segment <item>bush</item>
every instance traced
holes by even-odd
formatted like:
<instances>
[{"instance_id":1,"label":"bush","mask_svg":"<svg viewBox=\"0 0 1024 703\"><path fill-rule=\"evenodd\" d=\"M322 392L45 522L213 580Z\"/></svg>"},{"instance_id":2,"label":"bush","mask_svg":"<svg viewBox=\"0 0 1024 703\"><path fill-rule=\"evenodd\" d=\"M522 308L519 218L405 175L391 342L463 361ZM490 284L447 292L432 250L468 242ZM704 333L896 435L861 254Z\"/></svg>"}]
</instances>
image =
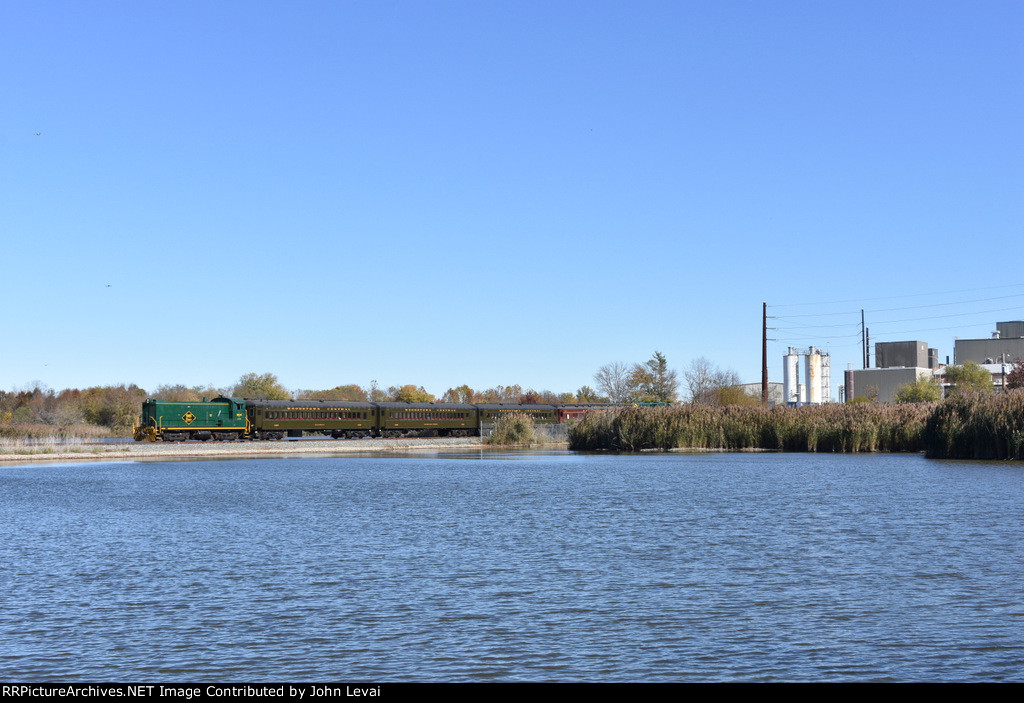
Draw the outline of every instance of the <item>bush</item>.
<instances>
[{"instance_id":1,"label":"bush","mask_svg":"<svg viewBox=\"0 0 1024 703\"><path fill-rule=\"evenodd\" d=\"M894 396L895 402L900 403L936 402L942 399L942 391L940 386L935 380L933 376L929 376L920 378L915 382L901 385L897 390Z\"/></svg>"},{"instance_id":2,"label":"bush","mask_svg":"<svg viewBox=\"0 0 1024 703\"><path fill-rule=\"evenodd\" d=\"M495 423L494 430L488 441L489 444L508 445L528 444L532 442L534 435L534 420L527 414L509 414L498 419Z\"/></svg>"}]
</instances>

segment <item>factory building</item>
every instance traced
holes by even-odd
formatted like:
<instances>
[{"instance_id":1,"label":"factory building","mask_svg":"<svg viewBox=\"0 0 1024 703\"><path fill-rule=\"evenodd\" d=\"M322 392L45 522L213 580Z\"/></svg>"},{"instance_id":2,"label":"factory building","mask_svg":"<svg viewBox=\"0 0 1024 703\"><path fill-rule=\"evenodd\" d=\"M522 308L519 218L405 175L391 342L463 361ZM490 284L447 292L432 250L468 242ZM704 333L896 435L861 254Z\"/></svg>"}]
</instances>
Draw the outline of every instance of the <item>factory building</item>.
<instances>
[{"instance_id":1,"label":"factory building","mask_svg":"<svg viewBox=\"0 0 1024 703\"><path fill-rule=\"evenodd\" d=\"M861 397L880 403L894 403L896 391L903 385L916 382L920 379L929 377L934 373L931 369L919 367L892 367L888 368L862 369L849 369L845 370L844 387L844 394L846 401Z\"/></svg>"},{"instance_id":2,"label":"factory building","mask_svg":"<svg viewBox=\"0 0 1024 703\"><path fill-rule=\"evenodd\" d=\"M844 400L851 400L860 397L883 403L894 402L896 392L900 386L910 383L914 383L921 378L930 376L939 365L937 348L930 348L925 341L913 340L912 341L880 342L875 344L875 357L876 369L846 369L844 376Z\"/></svg>"},{"instance_id":3,"label":"factory building","mask_svg":"<svg viewBox=\"0 0 1024 703\"><path fill-rule=\"evenodd\" d=\"M875 344L875 361L876 368L921 368L934 369L939 366L937 349L929 348L927 343L922 341L901 341L899 342L880 342Z\"/></svg>"},{"instance_id":4,"label":"factory building","mask_svg":"<svg viewBox=\"0 0 1024 703\"><path fill-rule=\"evenodd\" d=\"M784 396L783 384L779 382L768 382L768 404L773 405L782 404ZM746 394L761 400L762 394L762 384L758 382L756 383L750 383L740 384L739 386Z\"/></svg>"},{"instance_id":5,"label":"factory building","mask_svg":"<svg viewBox=\"0 0 1024 703\"><path fill-rule=\"evenodd\" d=\"M993 364L1012 363L1018 358L1024 359L1024 321L997 322L997 329L989 339L958 339L954 341L954 363L958 365L968 361L986 365Z\"/></svg>"}]
</instances>

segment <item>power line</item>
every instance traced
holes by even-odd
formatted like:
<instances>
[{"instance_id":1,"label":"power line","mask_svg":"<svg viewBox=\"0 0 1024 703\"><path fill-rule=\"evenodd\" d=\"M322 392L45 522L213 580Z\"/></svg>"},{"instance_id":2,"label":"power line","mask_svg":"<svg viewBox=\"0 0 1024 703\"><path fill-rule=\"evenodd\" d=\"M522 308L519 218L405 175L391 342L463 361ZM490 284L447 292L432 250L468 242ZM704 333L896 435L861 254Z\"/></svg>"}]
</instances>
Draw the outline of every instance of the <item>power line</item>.
<instances>
[{"instance_id":1,"label":"power line","mask_svg":"<svg viewBox=\"0 0 1024 703\"><path fill-rule=\"evenodd\" d=\"M968 293L985 290L1001 290L1009 288L1017 288L1024 287L1024 283L1001 285L1000 286L977 288L955 290L951 291L914 293L897 296L885 296L873 298L862 298L833 301L818 301L802 303L769 304L768 308L797 307L803 307L811 305L826 305L870 302L882 300L896 300L916 297Z\"/></svg>"},{"instance_id":2,"label":"power line","mask_svg":"<svg viewBox=\"0 0 1024 703\"><path fill-rule=\"evenodd\" d=\"M1003 296L997 296L985 298L947 302L932 303L914 306L903 306L891 308L865 309L866 313L872 314L884 312L910 310L939 307L952 307L974 303L1017 298L1024 298L1024 293ZM769 319L791 319L809 317L825 317L845 315L858 315L861 310L846 310L846 311L789 315L779 315L769 316Z\"/></svg>"},{"instance_id":3,"label":"power line","mask_svg":"<svg viewBox=\"0 0 1024 703\"><path fill-rule=\"evenodd\" d=\"M907 322L915 322L920 320L941 319L972 316L1002 312L1021 310L1016 306L1014 307L984 310L960 313L952 313L940 315L926 316L888 320L872 320L872 326L890 324L895 324ZM779 327L774 329L785 330L814 329L827 328L846 327L855 323L842 323L840 324L808 325L799 325L788 327ZM784 320L787 318L773 318ZM988 323L978 323L979 325Z\"/></svg>"}]
</instances>

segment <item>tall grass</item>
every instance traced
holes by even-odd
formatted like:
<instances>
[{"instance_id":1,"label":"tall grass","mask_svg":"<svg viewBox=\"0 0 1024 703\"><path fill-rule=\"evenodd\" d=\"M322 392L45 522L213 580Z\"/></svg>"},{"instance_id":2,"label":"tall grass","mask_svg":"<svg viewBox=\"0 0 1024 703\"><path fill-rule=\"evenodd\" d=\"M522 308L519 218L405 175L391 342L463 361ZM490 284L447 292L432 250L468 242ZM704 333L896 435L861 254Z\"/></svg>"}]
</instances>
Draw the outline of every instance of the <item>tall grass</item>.
<instances>
[{"instance_id":1,"label":"tall grass","mask_svg":"<svg viewBox=\"0 0 1024 703\"><path fill-rule=\"evenodd\" d=\"M14 438L0 435L0 455L28 455L83 452L90 451L99 451L98 448L86 447L84 438L61 438L51 435L47 437L31 438Z\"/></svg>"},{"instance_id":2,"label":"tall grass","mask_svg":"<svg viewBox=\"0 0 1024 703\"><path fill-rule=\"evenodd\" d=\"M110 427L93 425L84 423L65 426L61 426L39 423L18 423L16 424L0 424L0 438L30 440L45 440L51 438L61 439L76 438L88 439L93 438L103 438L123 435L111 431Z\"/></svg>"},{"instance_id":3,"label":"tall grass","mask_svg":"<svg viewBox=\"0 0 1024 703\"><path fill-rule=\"evenodd\" d=\"M526 414L513 413L499 417L495 423L493 432L488 441L489 444L510 445L530 444L534 437L534 419Z\"/></svg>"},{"instance_id":4,"label":"tall grass","mask_svg":"<svg viewBox=\"0 0 1024 703\"><path fill-rule=\"evenodd\" d=\"M763 407L691 405L653 408L632 407L589 413L578 423L569 429L569 448L577 450L609 449L625 451L682 448L733 450L758 449L798 452L873 452L919 451L923 449L922 435L926 421L936 404L876 405L854 405L826 404L816 406L767 408Z\"/></svg>"},{"instance_id":5,"label":"tall grass","mask_svg":"<svg viewBox=\"0 0 1024 703\"><path fill-rule=\"evenodd\" d=\"M924 431L925 455L934 458L982 459L1024 459L1024 391L1016 390L1008 393L985 393L959 394L946 399L929 418Z\"/></svg>"}]
</instances>

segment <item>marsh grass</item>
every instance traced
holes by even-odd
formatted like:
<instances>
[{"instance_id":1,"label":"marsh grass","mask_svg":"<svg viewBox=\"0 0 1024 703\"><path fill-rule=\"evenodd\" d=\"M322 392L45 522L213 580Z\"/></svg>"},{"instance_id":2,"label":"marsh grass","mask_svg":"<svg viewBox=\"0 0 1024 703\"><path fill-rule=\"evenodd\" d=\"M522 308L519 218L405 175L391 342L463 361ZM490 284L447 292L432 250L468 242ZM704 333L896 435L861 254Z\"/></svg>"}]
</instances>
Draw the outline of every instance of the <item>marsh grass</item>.
<instances>
[{"instance_id":1,"label":"marsh grass","mask_svg":"<svg viewBox=\"0 0 1024 703\"><path fill-rule=\"evenodd\" d=\"M99 447L86 446L87 438L79 437L60 437L51 434L50 436L26 438L0 436L0 454L17 455L38 455L64 453L97 453L103 450Z\"/></svg>"},{"instance_id":2,"label":"marsh grass","mask_svg":"<svg viewBox=\"0 0 1024 703\"><path fill-rule=\"evenodd\" d=\"M109 427L93 425L84 423L65 426L61 426L39 423L20 423L16 424L0 424L0 439L23 440L48 440L52 438L58 440L77 439L81 440L114 437L123 435L113 432Z\"/></svg>"},{"instance_id":3,"label":"marsh grass","mask_svg":"<svg viewBox=\"0 0 1024 703\"><path fill-rule=\"evenodd\" d=\"M926 456L934 458L963 459L1009 459L1024 460L1024 391L1014 390L1007 393L967 393L957 394L943 401L929 417L924 430L924 440Z\"/></svg>"},{"instance_id":4,"label":"marsh grass","mask_svg":"<svg viewBox=\"0 0 1024 703\"><path fill-rule=\"evenodd\" d=\"M569 448L576 450L610 449L624 451L683 448L726 450L758 449L794 452L885 452L918 451L923 449L922 435L925 422L937 404L875 405L853 405L827 404L818 406L788 407L688 405L656 408L630 407L586 414L580 422L569 428Z\"/></svg>"}]
</instances>

